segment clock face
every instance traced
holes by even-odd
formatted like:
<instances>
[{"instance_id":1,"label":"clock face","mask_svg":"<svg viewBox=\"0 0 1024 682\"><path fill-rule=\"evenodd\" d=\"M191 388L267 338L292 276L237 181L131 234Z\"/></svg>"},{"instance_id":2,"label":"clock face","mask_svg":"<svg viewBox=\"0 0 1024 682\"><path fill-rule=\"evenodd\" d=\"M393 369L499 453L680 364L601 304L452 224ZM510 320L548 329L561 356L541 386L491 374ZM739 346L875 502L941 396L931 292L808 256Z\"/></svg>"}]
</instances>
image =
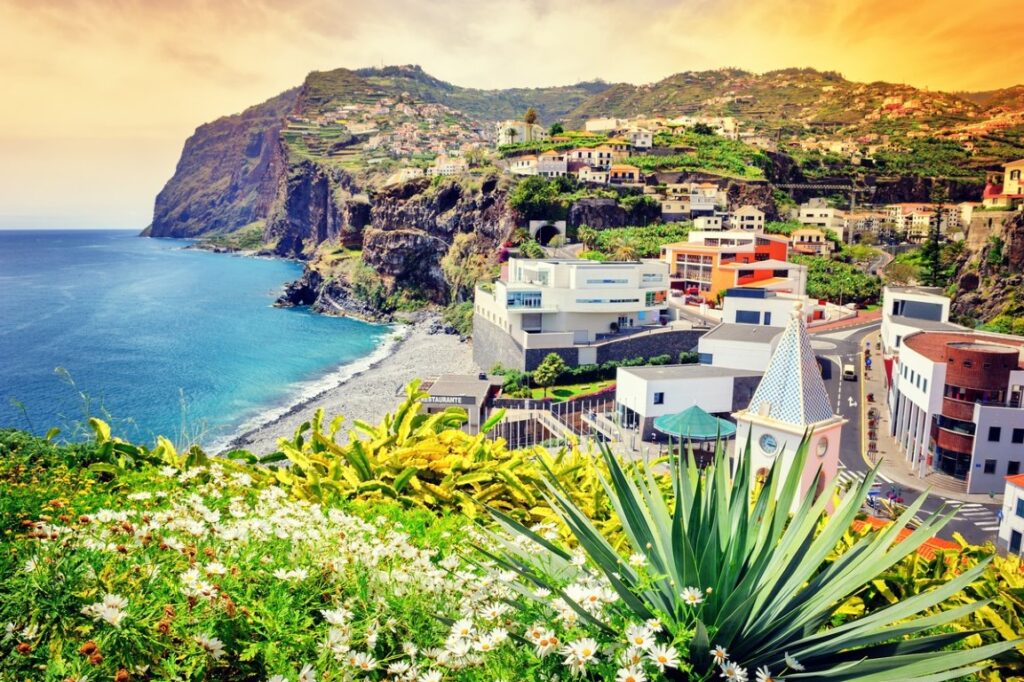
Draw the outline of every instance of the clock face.
<instances>
[{"instance_id":1,"label":"clock face","mask_svg":"<svg viewBox=\"0 0 1024 682\"><path fill-rule=\"evenodd\" d=\"M816 453L818 457L824 457L828 451L829 445L828 439L826 437L822 437L818 439L816 446Z\"/></svg>"},{"instance_id":2,"label":"clock face","mask_svg":"<svg viewBox=\"0 0 1024 682\"><path fill-rule=\"evenodd\" d=\"M774 455L778 447L777 441L772 434L765 434L760 437L759 442L760 447L765 454L770 455Z\"/></svg>"}]
</instances>

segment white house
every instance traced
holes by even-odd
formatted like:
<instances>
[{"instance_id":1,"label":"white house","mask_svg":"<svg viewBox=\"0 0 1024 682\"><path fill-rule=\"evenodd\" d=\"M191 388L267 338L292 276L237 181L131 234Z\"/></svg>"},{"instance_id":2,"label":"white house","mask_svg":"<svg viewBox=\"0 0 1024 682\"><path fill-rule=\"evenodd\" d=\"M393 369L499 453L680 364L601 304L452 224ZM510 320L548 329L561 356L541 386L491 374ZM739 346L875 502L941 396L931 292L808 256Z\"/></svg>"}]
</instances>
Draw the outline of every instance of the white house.
<instances>
[{"instance_id":1,"label":"white house","mask_svg":"<svg viewBox=\"0 0 1024 682\"><path fill-rule=\"evenodd\" d=\"M761 376L760 372L693 364L631 367L620 367L616 374L616 408L619 425L628 428L637 428L644 440L650 440L653 435L653 421L658 417L669 414L676 414L696 404L711 414L727 414L746 406Z\"/></svg>"},{"instance_id":2,"label":"white house","mask_svg":"<svg viewBox=\"0 0 1024 682\"><path fill-rule=\"evenodd\" d=\"M530 124L524 121L506 120L495 123L497 145L500 146L518 143L543 141L549 138L548 130L536 123Z\"/></svg>"},{"instance_id":3,"label":"white house","mask_svg":"<svg viewBox=\"0 0 1024 682\"><path fill-rule=\"evenodd\" d=\"M941 288L935 287L885 286L883 290L882 305L881 336L884 355L898 355L902 339L918 331L953 331L967 329L949 322L949 316L951 300L945 296Z\"/></svg>"},{"instance_id":4,"label":"white house","mask_svg":"<svg viewBox=\"0 0 1024 682\"><path fill-rule=\"evenodd\" d=\"M1013 476L1007 476L1003 496L1002 518L998 532L997 541L997 548L1016 555L1024 554L1024 547L1021 542L1024 537L1024 474L1018 474Z\"/></svg>"},{"instance_id":5,"label":"white house","mask_svg":"<svg viewBox=\"0 0 1024 682\"><path fill-rule=\"evenodd\" d=\"M694 183L690 188L690 199L691 213L694 216L707 215L714 215L719 202L719 195L718 186L713 183Z\"/></svg>"},{"instance_id":6,"label":"white house","mask_svg":"<svg viewBox=\"0 0 1024 682\"><path fill-rule=\"evenodd\" d=\"M632 128L624 135L632 148L641 150L650 149L653 145L653 133L647 129L641 128Z\"/></svg>"},{"instance_id":7,"label":"white house","mask_svg":"<svg viewBox=\"0 0 1024 682\"><path fill-rule=\"evenodd\" d=\"M608 179L609 173L607 169L594 168L585 165L580 168L577 173L577 177L580 182L595 184L608 184Z\"/></svg>"},{"instance_id":8,"label":"white house","mask_svg":"<svg viewBox=\"0 0 1024 682\"><path fill-rule=\"evenodd\" d=\"M765 213L753 206L748 205L744 205L731 213L729 217L730 228L735 229L760 232L764 230L765 224Z\"/></svg>"},{"instance_id":9,"label":"white house","mask_svg":"<svg viewBox=\"0 0 1024 682\"><path fill-rule=\"evenodd\" d=\"M824 316L824 307L801 292L783 293L755 287L741 287L727 290L722 300L722 322L727 324L758 325L783 328L787 323L795 303L800 302L805 319L809 323Z\"/></svg>"},{"instance_id":10,"label":"white house","mask_svg":"<svg viewBox=\"0 0 1024 682\"><path fill-rule=\"evenodd\" d=\"M548 150L538 155L537 160L537 174L546 177L557 177L567 175L567 157L565 153L553 150Z\"/></svg>"},{"instance_id":11,"label":"white house","mask_svg":"<svg viewBox=\"0 0 1024 682\"><path fill-rule=\"evenodd\" d=\"M699 216L693 219L693 226L696 231L718 231L723 230L723 221L721 216Z\"/></svg>"},{"instance_id":12,"label":"white house","mask_svg":"<svg viewBox=\"0 0 1024 682\"><path fill-rule=\"evenodd\" d=\"M699 363L724 368L753 371L763 371L770 360L775 341L782 331L774 326L728 323L722 323L698 339Z\"/></svg>"},{"instance_id":13,"label":"white house","mask_svg":"<svg viewBox=\"0 0 1024 682\"><path fill-rule=\"evenodd\" d=\"M513 174L528 176L538 174L538 157L535 155L525 155L512 158L509 164L509 172Z\"/></svg>"},{"instance_id":14,"label":"white house","mask_svg":"<svg viewBox=\"0 0 1024 682\"><path fill-rule=\"evenodd\" d=\"M805 434L810 434L809 450L801 477L800 494L794 500L794 510L807 495L819 495L838 473L840 444L845 419L835 414L810 342L802 311L798 303L777 341L764 374L748 406L733 415L737 423L736 452L739 457L749 441L753 479L766 477L773 464L780 467L777 475L788 476L797 449ZM822 476L816 476L820 466Z\"/></svg>"},{"instance_id":15,"label":"white house","mask_svg":"<svg viewBox=\"0 0 1024 682\"><path fill-rule=\"evenodd\" d=\"M834 231L843 240L846 224L845 215L839 210L828 206L824 199L819 198L810 200L799 207L797 219L801 224L817 227Z\"/></svg>"},{"instance_id":16,"label":"white house","mask_svg":"<svg viewBox=\"0 0 1024 682\"><path fill-rule=\"evenodd\" d=\"M468 164L466 159L462 157L439 156L435 161L429 172L431 175L444 176L451 176L461 174L468 171Z\"/></svg>"},{"instance_id":17,"label":"white house","mask_svg":"<svg viewBox=\"0 0 1024 682\"><path fill-rule=\"evenodd\" d=\"M596 132L605 133L614 131L620 129L625 123L624 119L606 117L602 118L587 119L584 124L584 129L588 132Z\"/></svg>"}]
</instances>

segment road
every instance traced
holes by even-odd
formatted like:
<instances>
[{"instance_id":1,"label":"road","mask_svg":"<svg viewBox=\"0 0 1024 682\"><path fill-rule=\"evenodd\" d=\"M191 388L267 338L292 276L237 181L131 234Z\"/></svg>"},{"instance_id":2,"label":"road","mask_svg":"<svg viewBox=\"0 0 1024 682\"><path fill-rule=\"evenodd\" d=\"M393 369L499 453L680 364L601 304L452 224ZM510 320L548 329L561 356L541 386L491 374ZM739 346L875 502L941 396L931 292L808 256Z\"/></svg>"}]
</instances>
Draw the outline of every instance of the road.
<instances>
[{"instance_id":1,"label":"road","mask_svg":"<svg viewBox=\"0 0 1024 682\"><path fill-rule=\"evenodd\" d=\"M825 382L828 393L835 398L836 411L849 421L844 427L840 453L840 481L851 482L862 479L870 468L862 455L862 410L860 381L844 381L841 377L841 367L846 364L861 367L861 355L865 337L879 328L878 322L860 326L812 335L812 345L818 358L830 362L831 370ZM977 544L995 540L997 524L996 515L1000 508L998 504L963 503L931 493L922 508L924 514L933 513L946 505L961 507L956 516L941 533L946 538L958 531L969 542ZM881 481L880 489L883 495L893 488L909 503L922 491L899 486L883 479L875 479Z\"/></svg>"}]
</instances>

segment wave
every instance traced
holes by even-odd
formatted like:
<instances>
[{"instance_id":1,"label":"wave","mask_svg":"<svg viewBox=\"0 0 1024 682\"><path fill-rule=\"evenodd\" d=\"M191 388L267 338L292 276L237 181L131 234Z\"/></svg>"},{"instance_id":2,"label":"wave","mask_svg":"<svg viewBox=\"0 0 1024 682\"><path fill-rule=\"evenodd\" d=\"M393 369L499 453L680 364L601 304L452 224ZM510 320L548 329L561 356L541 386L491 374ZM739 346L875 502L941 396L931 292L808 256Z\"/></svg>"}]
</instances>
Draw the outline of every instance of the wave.
<instances>
[{"instance_id":1,"label":"wave","mask_svg":"<svg viewBox=\"0 0 1024 682\"><path fill-rule=\"evenodd\" d=\"M303 409L310 403L326 393L343 385L356 376L368 371L393 354L394 350L406 336L392 333L371 353L358 359L343 364L316 378L293 384L287 397L280 403L264 410L244 421L229 435L218 438L208 445L208 451L218 453L230 448L233 442L280 419Z\"/></svg>"}]
</instances>

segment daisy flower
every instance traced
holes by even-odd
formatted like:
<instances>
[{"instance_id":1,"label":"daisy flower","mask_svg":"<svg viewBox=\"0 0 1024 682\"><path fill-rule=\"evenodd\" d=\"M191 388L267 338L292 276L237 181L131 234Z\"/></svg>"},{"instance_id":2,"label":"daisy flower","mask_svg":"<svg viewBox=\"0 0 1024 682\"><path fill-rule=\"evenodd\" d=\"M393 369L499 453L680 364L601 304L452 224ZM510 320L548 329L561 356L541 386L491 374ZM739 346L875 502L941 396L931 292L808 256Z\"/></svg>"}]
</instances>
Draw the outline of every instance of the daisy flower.
<instances>
[{"instance_id":1,"label":"daisy flower","mask_svg":"<svg viewBox=\"0 0 1024 682\"><path fill-rule=\"evenodd\" d=\"M679 662L678 653L672 645L654 645L648 654L648 658L657 668L663 673L666 667L674 668L678 667Z\"/></svg>"},{"instance_id":2,"label":"daisy flower","mask_svg":"<svg viewBox=\"0 0 1024 682\"><path fill-rule=\"evenodd\" d=\"M756 682L779 682L770 672L768 668L764 666L757 668L756 675Z\"/></svg>"},{"instance_id":3,"label":"daisy flower","mask_svg":"<svg viewBox=\"0 0 1024 682\"><path fill-rule=\"evenodd\" d=\"M698 588L692 587L686 587L681 591L680 596L684 603L690 606L695 606L700 604L704 601L704 596Z\"/></svg>"},{"instance_id":4,"label":"daisy flower","mask_svg":"<svg viewBox=\"0 0 1024 682\"><path fill-rule=\"evenodd\" d=\"M648 678L641 668L633 666L618 669L616 675L615 682L646 682Z\"/></svg>"},{"instance_id":5,"label":"daisy flower","mask_svg":"<svg viewBox=\"0 0 1024 682\"><path fill-rule=\"evenodd\" d=\"M786 666L792 670L797 671L805 671L805 666L800 663L797 659L791 656L787 653L784 654L784 659Z\"/></svg>"},{"instance_id":6,"label":"daisy flower","mask_svg":"<svg viewBox=\"0 0 1024 682\"><path fill-rule=\"evenodd\" d=\"M215 637L211 637L204 635L198 635L193 638L214 660L218 660L224 655L224 646L222 641Z\"/></svg>"},{"instance_id":7,"label":"daisy flower","mask_svg":"<svg viewBox=\"0 0 1024 682\"><path fill-rule=\"evenodd\" d=\"M721 665L721 676L730 682L747 682L748 676L747 671L735 663L728 661Z\"/></svg>"},{"instance_id":8,"label":"daisy flower","mask_svg":"<svg viewBox=\"0 0 1024 682\"><path fill-rule=\"evenodd\" d=\"M641 649L646 650L654 643L654 632L646 625L630 625L626 631L626 639L630 645Z\"/></svg>"},{"instance_id":9,"label":"daisy flower","mask_svg":"<svg viewBox=\"0 0 1024 682\"><path fill-rule=\"evenodd\" d=\"M710 655L714 658L714 662L719 665L723 664L728 661L728 654L725 648L717 645L710 651Z\"/></svg>"}]
</instances>

